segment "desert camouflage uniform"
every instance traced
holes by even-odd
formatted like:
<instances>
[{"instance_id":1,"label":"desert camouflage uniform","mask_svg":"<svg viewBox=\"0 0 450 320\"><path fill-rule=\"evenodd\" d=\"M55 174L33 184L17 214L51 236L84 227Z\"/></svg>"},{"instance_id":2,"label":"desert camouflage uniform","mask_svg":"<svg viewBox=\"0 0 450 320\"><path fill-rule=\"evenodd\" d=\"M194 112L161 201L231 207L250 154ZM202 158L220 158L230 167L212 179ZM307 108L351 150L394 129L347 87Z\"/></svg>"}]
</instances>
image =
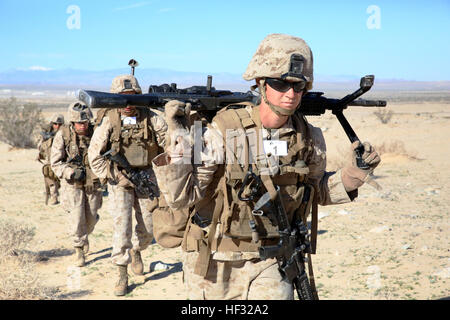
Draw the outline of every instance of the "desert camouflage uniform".
<instances>
[{"instance_id":1,"label":"desert camouflage uniform","mask_svg":"<svg viewBox=\"0 0 450 320\"><path fill-rule=\"evenodd\" d=\"M221 251L219 247L212 251L212 259L206 277L194 273L198 253L194 246L185 243L184 278L190 299L293 299L293 290L290 284L282 280L275 259L260 261L258 251L239 251L239 246L234 250ZM224 140L218 125L214 119L210 126L205 129L202 136L203 140L202 158L204 162L200 165L194 165L184 162L167 164L165 153L154 159L154 168L161 191L169 205L175 209L191 206L203 201L209 190L215 174L224 168ZM343 203L351 201L341 182L340 172L326 172L326 147L323 135L320 129L308 124L309 131L311 132L312 146L309 168L308 181L317 187L319 204L324 205ZM270 136L287 137L297 132L291 119L281 128L270 130ZM263 139L267 139L269 135L269 130L263 129ZM219 221L216 228L216 238L221 226ZM254 106L247 106L246 110L251 113ZM217 239L217 243L221 243L225 239Z\"/></svg>"},{"instance_id":2,"label":"desert camouflage uniform","mask_svg":"<svg viewBox=\"0 0 450 320\"><path fill-rule=\"evenodd\" d=\"M54 137L48 138L50 139L45 140L41 137L38 142L37 147L39 151L38 158L43 165L42 170L44 177L44 179L46 198L50 197L52 204L58 203L59 192L60 186L60 182L51 170L50 163L50 152Z\"/></svg>"},{"instance_id":3,"label":"desert camouflage uniform","mask_svg":"<svg viewBox=\"0 0 450 320\"><path fill-rule=\"evenodd\" d=\"M87 187L82 184L72 181L71 177L74 170L72 166L67 162L69 157L68 148L63 137L63 131L69 129L72 134L75 134L72 123L65 128L61 128L55 136L52 147L51 156L51 167L61 182L61 202L63 207L68 213L70 229L70 233L73 239L73 247L80 248L88 244L88 235L93 231L96 224L99 219L97 212L102 206L102 192L99 183L95 182L92 187ZM77 141L77 146L80 150L81 156L85 155L89 145L90 136L78 136Z\"/></svg>"},{"instance_id":4,"label":"desert camouflage uniform","mask_svg":"<svg viewBox=\"0 0 450 320\"><path fill-rule=\"evenodd\" d=\"M43 164L42 171L44 176L44 180L46 199L46 205L49 197L50 197L51 204L55 204L59 203L58 199L59 195L60 184L59 180L51 169L50 164L50 157L51 149L55 133L52 124L57 123L61 125L64 124L64 117L61 115L53 115L51 121L43 126L44 130L39 137L37 143L38 154L37 159ZM48 136L44 138L44 134L48 134Z\"/></svg>"},{"instance_id":5,"label":"desert camouflage uniform","mask_svg":"<svg viewBox=\"0 0 450 320\"><path fill-rule=\"evenodd\" d=\"M107 113L95 131L88 151L88 155L92 170L101 179L108 180L109 202L109 210L113 218L114 227L113 246L111 258L113 264L118 265L127 265L131 263L130 249L137 251L141 251L147 248L153 239L153 233L152 212L158 205L158 199L151 200L137 193L132 186L123 186L119 185L120 180L124 178L122 174L117 170L115 166L108 161L102 156L111 146L110 141L113 130L113 126ZM152 111L148 111L149 128L156 136L156 142L158 146L163 147L165 143L165 134L167 127L164 119ZM135 218L136 222L134 233L132 231L132 211L133 207L135 212ZM148 173L152 176L155 176L149 163ZM135 116L139 119L140 108L137 108L138 114ZM154 181L156 184L156 177Z\"/></svg>"}]
</instances>

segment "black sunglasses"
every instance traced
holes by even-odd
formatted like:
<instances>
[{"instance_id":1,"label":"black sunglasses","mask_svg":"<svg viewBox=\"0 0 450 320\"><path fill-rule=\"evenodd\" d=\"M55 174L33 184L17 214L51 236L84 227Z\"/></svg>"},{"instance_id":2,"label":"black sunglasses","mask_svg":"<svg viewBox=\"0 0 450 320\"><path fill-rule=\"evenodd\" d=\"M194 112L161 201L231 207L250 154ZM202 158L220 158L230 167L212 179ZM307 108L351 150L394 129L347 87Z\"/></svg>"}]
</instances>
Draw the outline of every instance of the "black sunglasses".
<instances>
[{"instance_id":1,"label":"black sunglasses","mask_svg":"<svg viewBox=\"0 0 450 320\"><path fill-rule=\"evenodd\" d=\"M298 93L305 89L306 85L306 81L294 82L289 82L284 80L273 78L266 78L265 80L267 84L275 90L281 92L286 92L290 90L290 88L293 88L294 92Z\"/></svg>"}]
</instances>

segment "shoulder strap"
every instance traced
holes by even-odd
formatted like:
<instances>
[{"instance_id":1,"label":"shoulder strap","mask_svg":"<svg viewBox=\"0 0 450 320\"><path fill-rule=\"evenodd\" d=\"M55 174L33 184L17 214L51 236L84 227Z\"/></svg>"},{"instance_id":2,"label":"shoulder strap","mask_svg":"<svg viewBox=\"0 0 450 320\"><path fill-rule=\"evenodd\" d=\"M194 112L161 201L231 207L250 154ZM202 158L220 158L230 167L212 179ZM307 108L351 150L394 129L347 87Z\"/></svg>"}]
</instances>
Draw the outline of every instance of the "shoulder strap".
<instances>
[{"instance_id":1,"label":"shoulder strap","mask_svg":"<svg viewBox=\"0 0 450 320\"><path fill-rule=\"evenodd\" d=\"M203 243L200 247L199 255L193 272L201 276L206 277L209 265L211 258L211 245L214 240L218 222L222 211L224 206L224 193L227 190L218 190L216 201L215 199L216 204L211 222L209 226L209 233L205 243Z\"/></svg>"},{"instance_id":2,"label":"shoulder strap","mask_svg":"<svg viewBox=\"0 0 450 320\"><path fill-rule=\"evenodd\" d=\"M106 110L103 116L107 115L112 126L112 132L110 137L111 147L115 152L119 152L120 150L120 143L121 125L121 121L120 114L119 110L114 108L115 109L106 109Z\"/></svg>"},{"instance_id":3,"label":"shoulder strap","mask_svg":"<svg viewBox=\"0 0 450 320\"><path fill-rule=\"evenodd\" d=\"M108 110L107 108L102 108L98 110L96 114L96 119L94 125L94 129L95 129L99 126L103 119L105 115Z\"/></svg>"},{"instance_id":4,"label":"shoulder strap","mask_svg":"<svg viewBox=\"0 0 450 320\"><path fill-rule=\"evenodd\" d=\"M69 147L71 141L71 137L70 124L66 124L68 125L64 125L60 128L62 137L64 142L64 145L66 149L66 153L68 150L68 156L71 156L69 152L70 152Z\"/></svg>"}]
</instances>

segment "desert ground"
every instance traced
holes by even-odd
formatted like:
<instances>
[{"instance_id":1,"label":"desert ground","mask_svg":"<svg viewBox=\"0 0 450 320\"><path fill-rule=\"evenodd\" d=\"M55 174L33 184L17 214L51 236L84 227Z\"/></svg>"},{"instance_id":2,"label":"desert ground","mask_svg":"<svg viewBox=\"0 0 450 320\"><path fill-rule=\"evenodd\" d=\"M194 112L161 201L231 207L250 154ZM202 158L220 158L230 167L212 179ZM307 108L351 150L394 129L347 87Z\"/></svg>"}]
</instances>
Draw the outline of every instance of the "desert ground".
<instances>
[{"instance_id":1,"label":"desert ground","mask_svg":"<svg viewBox=\"0 0 450 320\"><path fill-rule=\"evenodd\" d=\"M441 299L450 297L450 230L449 226L450 196L450 103L391 102L385 109L392 112L392 118L383 124L375 109L352 107L343 112L362 141L370 141L380 153L382 161L372 177L372 184L365 184L359 191L359 197L351 203L319 208L319 230L317 252L313 259L315 279L320 299L327 300L380 300ZM48 206L44 203L44 186L40 163L36 161L37 149L17 149L0 142L0 219L33 229L34 236L25 247L15 251L0 267L1 275L20 277L24 274L13 260L25 255L32 257L26 276L33 275L33 285L49 289L33 296L23 294L0 296L1 299L79 299L93 300L104 299L185 300L186 294L182 279L182 251L178 248L166 249L154 243L142 253L145 275L138 277L133 275L130 269L129 292L124 298L112 295L117 271L110 261L112 233L112 219L108 211L108 196L103 197L103 206L99 212L101 218L90 237L90 249L86 266L81 268L73 267L74 252L67 229L66 214L60 205ZM309 117L310 122L323 129L328 149L329 171L342 164L350 145L349 140L333 115L328 113L320 117ZM48 119L53 112L65 113L66 109L45 108L42 113ZM30 280L23 280L24 287ZM4 276L3 285L8 286Z\"/></svg>"}]
</instances>

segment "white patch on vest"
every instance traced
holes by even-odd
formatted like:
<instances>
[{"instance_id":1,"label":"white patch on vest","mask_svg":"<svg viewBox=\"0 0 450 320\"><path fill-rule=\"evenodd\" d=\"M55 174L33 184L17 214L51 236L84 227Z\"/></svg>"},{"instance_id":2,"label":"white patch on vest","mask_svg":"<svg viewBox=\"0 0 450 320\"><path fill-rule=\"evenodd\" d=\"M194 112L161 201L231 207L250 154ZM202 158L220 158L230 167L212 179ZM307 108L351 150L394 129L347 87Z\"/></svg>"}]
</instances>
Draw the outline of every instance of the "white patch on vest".
<instances>
[{"instance_id":1,"label":"white patch on vest","mask_svg":"<svg viewBox=\"0 0 450 320\"><path fill-rule=\"evenodd\" d=\"M123 124L126 125L135 125L137 122L136 117L126 117L124 118L123 119Z\"/></svg>"},{"instance_id":2,"label":"white patch on vest","mask_svg":"<svg viewBox=\"0 0 450 320\"><path fill-rule=\"evenodd\" d=\"M270 154L276 156L287 156L288 153L287 148L287 141L275 140L264 140L263 143L264 150L265 154Z\"/></svg>"}]
</instances>

